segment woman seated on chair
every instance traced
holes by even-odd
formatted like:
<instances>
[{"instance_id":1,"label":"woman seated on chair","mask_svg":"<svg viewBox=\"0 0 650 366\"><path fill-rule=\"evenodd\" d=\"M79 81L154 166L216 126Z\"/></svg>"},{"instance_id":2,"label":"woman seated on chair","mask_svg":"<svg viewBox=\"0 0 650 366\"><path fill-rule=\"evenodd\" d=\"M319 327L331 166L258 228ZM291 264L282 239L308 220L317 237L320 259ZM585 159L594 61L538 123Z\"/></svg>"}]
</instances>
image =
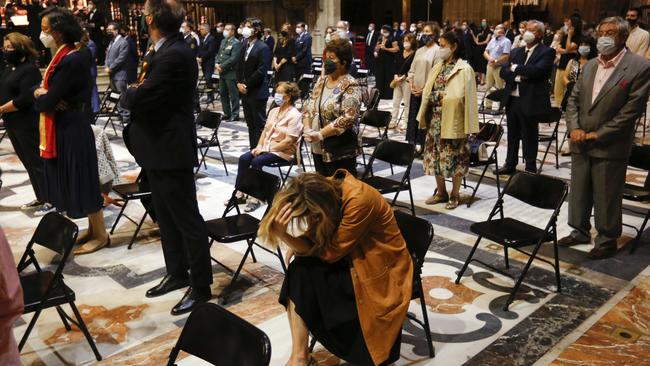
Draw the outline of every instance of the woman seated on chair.
<instances>
[{"instance_id":1,"label":"woman seated on chair","mask_svg":"<svg viewBox=\"0 0 650 366\"><path fill-rule=\"evenodd\" d=\"M381 365L396 361L399 357L402 324L405 319L412 293L413 266L411 257L396 222L392 209L378 191L357 179L341 168L330 179L316 173L304 173L290 180L285 188L276 195L272 207L261 223L259 236L273 247L283 243L289 247L286 257L288 263L294 257L288 268L279 301L287 308L293 343L289 366L316 364L309 354L308 339L309 331L329 351L341 359L356 365Z\"/></svg>"},{"instance_id":2,"label":"woman seated on chair","mask_svg":"<svg viewBox=\"0 0 650 366\"><path fill-rule=\"evenodd\" d=\"M240 156L239 161L236 185L245 170L252 168L261 170L264 166L291 161L295 158L297 147L297 142L301 135L303 129L301 112L293 105L299 97L300 93L297 83L279 82L274 97L274 102L277 107L270 109L265 127L256 147ZM256 199L251 197L244 211L251 212L260 207L261 203ZM238 205L246 202L246 197L239 191L236 195Z\"/></svg>"}]
</instances>

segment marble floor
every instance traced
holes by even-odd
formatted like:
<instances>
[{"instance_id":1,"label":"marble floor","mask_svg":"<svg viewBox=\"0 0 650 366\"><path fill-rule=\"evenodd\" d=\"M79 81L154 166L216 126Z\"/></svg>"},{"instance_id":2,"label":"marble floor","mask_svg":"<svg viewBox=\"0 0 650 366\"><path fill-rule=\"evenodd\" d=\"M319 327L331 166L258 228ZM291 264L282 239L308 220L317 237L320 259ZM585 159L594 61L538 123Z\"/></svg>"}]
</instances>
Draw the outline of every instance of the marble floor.
<instances>
[{"instance_id":1,"label":"marble floor","mask_svg":"<svg viewBox=\"0 0 650 366\"><path fill-rule=\"evenodd\" d=\"M649 365L650 360L650 236L647 230L633 256L626 249L635 232L625 227L616 257L599 261L588 260L589 245L561 249L562 292L555 292L553 268L542 262L534 262L515 301L507 312L501 309L514 281L480 266L470 266L458 286L453 282L476 238L468 229L473 222L485 220L497 197L495 179L489 171L471 207L462 206L452 211L445 210L444 205L429 206L423 202L434 192L435 180L423 174L420 160L413 165L412 182L417 214L434 224L435 236L426 258L422 276L436 357L428 359L424 331L411 321L404 322L400 365ZM67 333L56 312L51 309L44 311L22 351L24 365L163 365L188 316L173 317L168 312L183 294L180 290L151 300L143 295L165 273L158 228L148 219L132 249L126 249L135 225L123 219L112 238L113 245L96 253L72 258L64 271L67 285L76 292L78 305L104 359L97 364L81 332L75 329ZM290 334L284 308L276 302L283 277L278 259L258 249L257 263L247 262L242 277L234 284L230 284L231 273L215 264L212 301L222 305L265 331L272 341L272 365L283 365L290 353ZM0 145L0 162L3 184L0 194L0 224L6 233L16 259L20 256L39 220L32 212L19 210L20 205L34 198L27 177L8 140L4 139ZM202 169L197 182L200 210L206 220L222 216L223 202L232 192L239 155L248 148L247 125L240 123L222 123L219 135L230 175L226 175L216 149L210 150L207 169ZM133 181L139 169L125 148L118 129L118 137L108 130L123 181ZM544 225L549 213L533 209L515 200L506 200L506 214L537 226ZM242 243L230 245L212 245L212 256L234 270L245 249ZM500 247L485 240L475 256L497 267L503 267L503 256ZM561 156L556 169L553 155L549 155L542 173L567 180L570 176L570 158ZM322 366L342 363L317 344L316 357ZM510 273L517 274L528 258L512 253ZM14 332L17 339L21 337L32 315L25 315L16 322ZM568 234L566 203L559 216L559 237ZM132 203L125 211L137 219L145 211L139 203ZM643 183L645 173L629 169L627 181ZM105 209L106 224L111 226L118 213L118 206ZM203 361L183 354L178 365L201 365ZM626 211L623 221L639 227L642 218ZM648 203L626 202L625 208L648 209ZM409 311L421 318L420 304L413 300ZM552 246L544 245L541 251L541 257L552 258ZM389 168L381 164L375 168L376 174L391 175ZM505 135L498 149L501 163L506 151ZM389 138L403 140L403 135L391 129ZM381 101L380 109L390 110L390 101ZM403 193L397 201L407 205L408 195ZM469 174L468 183L476 183L477 174ZM76 220L81 229L87 226L86 220ZM463 189L465 200L471 193L470 189ZM37 254L50 258L52 254L44 251ZM253 214L262 215L263 208Z\"/></svg>"}]
</instances>

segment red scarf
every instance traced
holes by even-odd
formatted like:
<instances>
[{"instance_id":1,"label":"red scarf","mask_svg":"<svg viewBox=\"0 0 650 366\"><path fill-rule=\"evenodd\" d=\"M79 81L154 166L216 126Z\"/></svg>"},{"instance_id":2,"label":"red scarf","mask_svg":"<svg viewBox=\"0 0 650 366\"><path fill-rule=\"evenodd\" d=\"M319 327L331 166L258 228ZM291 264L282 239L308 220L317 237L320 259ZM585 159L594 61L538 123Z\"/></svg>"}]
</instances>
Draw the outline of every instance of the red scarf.
<instances>
[{"instance_id":1,"label":"red scarf","mask_svg":"<svg viewBox=\"0 0 650 366\"><path fill-rule=\"evenodd\" d=\"M42 112L40 115L39 126L40 146L39 144L40 156L45 159L51 159L56 158L56 144L55 127L54 112ZM47 90L49 86L49 78L62 59L75 48L65 45L60 47L59 48L54 57L48 66L45 72L42 87Z\"/></svg>"}]
</instances>

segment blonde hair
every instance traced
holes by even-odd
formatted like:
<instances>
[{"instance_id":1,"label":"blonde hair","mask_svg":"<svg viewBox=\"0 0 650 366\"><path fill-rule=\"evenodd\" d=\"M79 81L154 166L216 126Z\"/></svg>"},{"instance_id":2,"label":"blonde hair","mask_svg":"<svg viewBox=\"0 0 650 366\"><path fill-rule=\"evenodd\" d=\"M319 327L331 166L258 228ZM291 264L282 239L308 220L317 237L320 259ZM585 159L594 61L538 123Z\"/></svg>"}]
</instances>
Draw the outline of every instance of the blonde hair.
<instances>
[{"instance_id":1,"label":"blonde hair","mask_svg":"<svg viewBox=\"0 0 650 366\"><path fill-rule=\"evenodd\" d=\"M330 246L340 221L342 213L341 180L326 178L317 173L303 173L290 180L283 190L276 194L271 208L260 224L258 236L271 246L276 247L280 244L277 236L273 235L271 228L275 217L286 204L290 203L292 211L292 226L297 222L303 222L307 225L301 237L312 243L312 247L308 253L300 253L307 255L319 255Z\"/></svg>"},{"instance_id":2,"label":"blonde hair","mask_svg":"<svg viewBox=\"0 0 650 366\"><path fill-rule=\"evenodd\" d=\"M276 87L276 91L280 90L281 87L283 89L285 94L289 96L291 104L293 104L300 96L300 90L296 82L279 82L277 86Z\"/></svg>"},{"instance_id":3,"label":"blonde hair","mask_svg":"<svg viewBox=\"0 0 650 366\"><path fill-rule=\"evenodd\" d=\"M9 41L16 51L18 51L24 56L26 60L31 61L35 61L38 57L38 53L35 49L32 40L28 37L20 33L16 32L12 32L4 36L4 40Z\"/></svg>"}]
</instances>

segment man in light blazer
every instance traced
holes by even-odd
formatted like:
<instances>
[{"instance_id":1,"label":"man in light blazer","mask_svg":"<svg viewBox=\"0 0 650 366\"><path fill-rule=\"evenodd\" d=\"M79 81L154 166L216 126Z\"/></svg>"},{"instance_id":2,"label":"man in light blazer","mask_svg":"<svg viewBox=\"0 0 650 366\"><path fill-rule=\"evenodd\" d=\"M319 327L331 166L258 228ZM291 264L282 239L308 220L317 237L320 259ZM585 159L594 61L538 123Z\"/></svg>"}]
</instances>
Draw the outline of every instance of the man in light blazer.
<instances>
[{"instance_id":1,"label":"man in light blazer","mask_svg":"<svg viewBox=\"0 0 650 366\"><path fill-rule=\"evenodd\" d=\"M560 240L559 244L565 246L591 243L590 218L593 206L597 234L594 247L589 253L590 259L602 259L616 255L617 241L622 231L622 200L627 164L633 143L635 123L645 109L650 89L650 62L626 49L625 45L629 32L629 24L620 17L610 17L601 21L598 28L598 48L600 56L587 63L568 100L566 119L571 141L572 160L568 223L574 229L570 235Z\"/></svg>"}]
</instances>

